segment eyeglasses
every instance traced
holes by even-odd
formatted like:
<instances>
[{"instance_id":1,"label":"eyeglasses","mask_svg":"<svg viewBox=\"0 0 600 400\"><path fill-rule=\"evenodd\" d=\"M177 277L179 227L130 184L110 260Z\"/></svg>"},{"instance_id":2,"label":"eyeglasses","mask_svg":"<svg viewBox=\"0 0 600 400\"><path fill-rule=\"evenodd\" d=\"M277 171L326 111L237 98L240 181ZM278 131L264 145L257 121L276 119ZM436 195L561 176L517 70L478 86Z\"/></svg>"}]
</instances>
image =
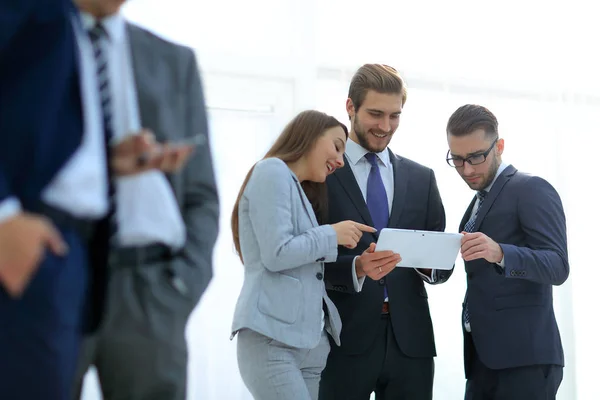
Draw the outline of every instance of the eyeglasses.
<instances>
[{"instance_id":1,"label":"eyeglasses","mask_svg":"<svg viewBox=\"0 0 600 400\"><path fill-rule=\"evenodd\" d=\"M484 163L486 160L488 155L494 147L498 139L497 137L488 149L484 152L474 154L466 158L461 157L457 156L450 156L450 150L448 150L446 161L452 167L456 168L463 167L465 162L469 163L471 165L478 165Z\"/></svg>"}]
</instances>

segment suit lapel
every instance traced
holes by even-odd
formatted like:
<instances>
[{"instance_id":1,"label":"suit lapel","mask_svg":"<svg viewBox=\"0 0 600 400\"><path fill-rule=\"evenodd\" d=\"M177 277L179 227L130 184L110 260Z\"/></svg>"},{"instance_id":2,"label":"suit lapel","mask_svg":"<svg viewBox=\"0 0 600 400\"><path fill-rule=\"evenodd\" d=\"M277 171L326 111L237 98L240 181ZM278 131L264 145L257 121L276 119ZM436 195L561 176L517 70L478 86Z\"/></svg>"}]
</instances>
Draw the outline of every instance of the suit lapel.
<instances>
[{"instance_id":1,"label":"suit lapel","mask_svg":"<svg viewBox=\"0 0 600 400\"><path fill-rule=\"evenodd\" d=\"M402 158L396 155L390 150L388 148L391 163L393 167L394 177L394 191L392 207L390 217L388 223L388 227L394 227L399 225L399 221L405 204L409 177L409 171L404 166Z\"/></svg>"},{"instance_id":2,"label":"suit lapel","mask_svg":"<svg viewBox=\"0 0 600 400\"><path fill-rule=\"evenodd\" d=\"M404 166L402 158L396 155L388 149L390 155L390 159L394 173L394 193L392 207L390 217L388 223L388 227L392 227L397 226L405 204L409 177L408 171ZM362 193L351 169L348 165L348 160L344 155L345 167L336 171L335 175L346 192L353 204L360 214L367 225L373 226L373 222Z\"/></svg>"},{"instance_id":3,"label":"suit lapel","mask_svg":"<svg viewBox=\"0 0 600 400\"><path fill-rule=\"evenodd\" d=\"M141 32L134 28L131 24L127 24L127 33L129 38L132 66L137 96L138 96L138 108L140 116L140 123L142 127L148 126L149 116L149 111L147 107L144 107L144 101L142 101L145 91L144 91L147 86L143 83L145 78L149 75L151 76L151 71L147 67L148 63L142 62L143 56L143 47L140 34Z\"/></svg>"},{"instance_id":4,"label":"suit lapel","mask_svg":"<svg viewBox=\"0 0 600 400\"><path fill-rule=\"evenodd\" d=\"M461 221L459 227L459 232L462 232L464 229L464 227L470 218L471 215L476 201L476 196L474 196L470 204Z\"/></svg>"},{"instance_id":5,"label":"suit lapel","mask_svg":"<svg viewBox=\"0 0 600 400\"><path fill-rule=\"evenodd\" d=\"M351 201L363 219L365 224L372 226L374 225L362 193L350 166L349 165L349 161L344 154L344 160L345 166L334 173L334 175L339 181L341 185L346 192Z\"/></svg>"},{"instance_id":6,"label":"suit lapel","mask_svg":"<svg viewBox=\"0 0 600 400\"><path fill-rule=\"evenodd\" d=\"M493 185L482 204L481 209L479 210L477 218L475 222L474 231L478 231L481 224L483 220L495 201L497 197L502 190L504 186L517 171L512 165L508 165Z\"/></svg>"},{"instance_id":7,"label":"suit lapel","mask_svg":"<svg viewBox=\"0 0 600 400\"><path fill-rule=\"evenodd\" d=\"M317 223L315 212L300 183L293 174L291 171L295 186L297 187L298 193L302 201L305 210L310 219L313 226L319 226L318 221Z\"/></svg>"}]
</instances>

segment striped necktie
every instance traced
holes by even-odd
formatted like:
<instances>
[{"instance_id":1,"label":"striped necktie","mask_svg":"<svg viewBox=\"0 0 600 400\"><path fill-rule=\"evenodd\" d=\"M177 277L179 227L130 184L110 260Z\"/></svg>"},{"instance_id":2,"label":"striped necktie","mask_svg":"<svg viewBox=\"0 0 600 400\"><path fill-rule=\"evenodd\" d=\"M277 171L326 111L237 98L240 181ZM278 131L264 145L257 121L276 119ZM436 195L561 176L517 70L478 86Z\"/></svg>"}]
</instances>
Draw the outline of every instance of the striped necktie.
<instances>
[{"instance_id":1,"label":"striped necktie","mask_svg":"<svg viewBox=\"0 0 600 400\"><path fill-rule=\"evenodd\" d=\"M477 209L472 214L470 218L465 225L463 230L466 232L472 233L474 230L476 220L486 195L488 193L484 191L479 191L476 195L478 200ZM468 289L465 298L465 305L463 313L463 323L467 331L471 331L470 324L470 314L468 304Z\"/></svg>"},{"instance_id":2,"label":"striped necktie","mask_svg":"<svg viewBox=\"0 0 600 400\"><path fill-rule=\"evenodd\" d=\"M102 114L103 128L107 158L108 191L109 207L108 217L111 221L110 228L110 236L115 235L117 227L115 219L116 211L116 190L112 176L110 165L111 143L113 136L113 131L112 118L113 114L109 72L107 56L103 41L107 41L109 38L105 29L99 21L88 33L92 43L96 67L96 73Z\"/></svg>"}]
</instances>

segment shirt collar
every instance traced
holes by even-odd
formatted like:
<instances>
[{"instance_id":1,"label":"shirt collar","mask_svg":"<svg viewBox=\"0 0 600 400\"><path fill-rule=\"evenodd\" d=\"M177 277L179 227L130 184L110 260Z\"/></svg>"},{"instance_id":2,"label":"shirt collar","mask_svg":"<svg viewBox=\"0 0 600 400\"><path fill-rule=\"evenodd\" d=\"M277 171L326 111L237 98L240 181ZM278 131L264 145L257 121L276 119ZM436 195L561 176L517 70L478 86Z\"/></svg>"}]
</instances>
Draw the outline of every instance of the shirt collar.
<instances>
[{"instance_id":1,"label":"shirt collar","mask_svg":"<svg viewBox=\"0 0 600 400\"><path fill-rule=\"evenodd\" d=\"M362 160L369 162L364 159L365 154L369 153L369 151L365 149L357 143L349 138L346 144L346 156L349 162L354 165L358 164ZM389 153L387 147L381 152L375 153L378 157L385 167L390 167L390 162Z\"/></svg>"},{"instance_id":2,"label":"shirt collar","mask_svg":"<svg viewBox=\"0 0 600 400\"><path fill-rule=\"evenodd\" d=\"M94 16L86 12L80 11L82 25L86 31L92 29L97 22L101 22L110 40L116 42L120 41L124 38L126 23L125 19L121 13L117 13L103 18L101 20L97 20Z\"/></svg>"}]
</instances>

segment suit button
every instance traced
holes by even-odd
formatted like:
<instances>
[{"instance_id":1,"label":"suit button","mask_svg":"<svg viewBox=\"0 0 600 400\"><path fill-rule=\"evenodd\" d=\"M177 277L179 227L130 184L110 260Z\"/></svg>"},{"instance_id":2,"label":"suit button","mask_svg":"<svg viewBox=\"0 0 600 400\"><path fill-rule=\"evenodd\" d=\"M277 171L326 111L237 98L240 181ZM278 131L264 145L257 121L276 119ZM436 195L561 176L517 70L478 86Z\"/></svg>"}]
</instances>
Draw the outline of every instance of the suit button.
<instances>
[{"instance_id":1,"label":"suit button","mask_svg":"<svg viewBox=\"0 0 600 400\"><path fill-rule=\"evenodd\" d=\"M473 273L469 273L468 272L467 277L469 280L472 279L473 275Z\"/></svg>"},{"instance_id":2,"label":"suit button","mask_svg":"<svg viewBox=\"0 0 600 400\"><path fill-rule=\"evenodd\" d=\"M385 286L385 279L380 279L379 282L379 284L383 286L384 284Z\"/></svg>"},{"instance_id":3,"label":"suit button","mask_svg":"<svg viewBox=\"0 0 600 400\"><path fill-rule=\"evenodd\" d=\"M323 278L323 274L320 272L319 271L316 275L316 277L318 280L322 280Z\"/></svg>"},{"instance_id":4,"label":"suit button","mask_svg":"<svg viewBox=\"0 0 600 400\"><path fill-rule=\"evenodd\" d=\"M320 258L315 261L317 262L321 262L325 261L325 258L323 257Z\"/></svg>"}]
</instances>

